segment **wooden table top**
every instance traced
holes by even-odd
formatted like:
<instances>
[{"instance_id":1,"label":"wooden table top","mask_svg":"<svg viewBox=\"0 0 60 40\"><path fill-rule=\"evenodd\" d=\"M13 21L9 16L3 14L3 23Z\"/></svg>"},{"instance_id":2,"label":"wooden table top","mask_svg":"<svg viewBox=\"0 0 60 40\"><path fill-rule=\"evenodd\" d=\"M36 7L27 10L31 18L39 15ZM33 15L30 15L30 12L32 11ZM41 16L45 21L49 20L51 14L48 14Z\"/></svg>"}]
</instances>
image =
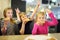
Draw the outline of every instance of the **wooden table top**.
<instances>
[{"instance_id":1,"label":"wooden table top","mask_svg":"<svg viewBox=\"0 0 60 40\"><path fill-rule=\"evenodd\" d=\"M27 37L32 35L10 35L8 36L0 36L0 40L23 40ZM60 33L51 33L46 36L51 36L52 38L52 36L58 39L59 40L60 38Z\"/></svg>"}]
</instances>

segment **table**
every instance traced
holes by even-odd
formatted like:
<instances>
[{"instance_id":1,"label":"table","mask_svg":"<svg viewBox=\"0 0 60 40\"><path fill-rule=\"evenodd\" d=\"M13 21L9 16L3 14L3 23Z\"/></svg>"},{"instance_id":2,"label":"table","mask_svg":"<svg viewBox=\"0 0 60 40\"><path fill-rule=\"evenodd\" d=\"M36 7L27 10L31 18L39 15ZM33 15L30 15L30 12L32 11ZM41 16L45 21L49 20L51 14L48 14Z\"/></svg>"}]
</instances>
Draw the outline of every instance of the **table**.
<instances>
[{"instance_id":1,"label":"table","mask_svg":"<svg viewBox=\"0 0 60 40\"><path fill-rule=\"evenodd\" d=\"M0 36L0 40L23 40L27 37L31 35L32 34L28 35L14 35L4 36ZM60 40L60 33L49 33L48 36L51 36L52 38L52 36L58 39L59 40Z\"/></svg>"}]
</instances>

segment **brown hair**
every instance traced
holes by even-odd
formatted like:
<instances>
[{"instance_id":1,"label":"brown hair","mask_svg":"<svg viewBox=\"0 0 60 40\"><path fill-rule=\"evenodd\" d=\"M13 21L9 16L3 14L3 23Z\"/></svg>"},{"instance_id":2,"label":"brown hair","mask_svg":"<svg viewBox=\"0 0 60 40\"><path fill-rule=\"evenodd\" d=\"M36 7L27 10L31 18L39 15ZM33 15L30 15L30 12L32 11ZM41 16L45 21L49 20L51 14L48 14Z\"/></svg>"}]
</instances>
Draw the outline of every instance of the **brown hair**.
<instances>
[{"instance_id":1,"label":"brown hair","mask_svg":"<svg viewBox=\"0 0 60 40\"><path fill-rule=\"evenodd\" d=\"M8 17L6 15L7 10L12 10L12 8L5 8L3 12L4 18ZM11 23L15 23L15 22L11 17L10 21Z\"/></svg>"},{"instance_id":2,"label":"brown hair","mask_svg":"<svg viewBox=\"0 0 60 40\"><path fill-rule=\"evenodd\" d=\"M6 14L7 10L12 10L12 8L5 8L3 12L4 17L6 18Z\"/></svg>"}]
</instances>

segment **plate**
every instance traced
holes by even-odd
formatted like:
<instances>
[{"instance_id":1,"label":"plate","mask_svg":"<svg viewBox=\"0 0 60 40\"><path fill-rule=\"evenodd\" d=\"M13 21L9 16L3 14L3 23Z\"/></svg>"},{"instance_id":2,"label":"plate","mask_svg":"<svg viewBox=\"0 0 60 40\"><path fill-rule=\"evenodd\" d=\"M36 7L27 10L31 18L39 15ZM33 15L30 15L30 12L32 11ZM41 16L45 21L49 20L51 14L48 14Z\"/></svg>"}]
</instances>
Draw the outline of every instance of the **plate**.
<instances>
[{"instance_id":1,"label":"plate","mask_svg":"<svg viewBox=\"0 0 60 40\"><path fill-rule=\"evenodd\" d=\"M58 40L54 37L52 37L44 35L31 35L27 37L23 40L53 40L51 39Z\"/></svg>"}]
</instances>

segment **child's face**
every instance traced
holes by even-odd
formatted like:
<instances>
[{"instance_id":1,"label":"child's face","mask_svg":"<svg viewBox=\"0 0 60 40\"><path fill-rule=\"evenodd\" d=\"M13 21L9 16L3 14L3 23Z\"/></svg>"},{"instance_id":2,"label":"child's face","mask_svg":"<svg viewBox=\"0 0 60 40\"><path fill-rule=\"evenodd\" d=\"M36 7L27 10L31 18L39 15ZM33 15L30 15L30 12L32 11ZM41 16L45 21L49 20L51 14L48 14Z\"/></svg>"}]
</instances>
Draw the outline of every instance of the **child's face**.
<instances>
[{"instance_id":1,"label":"child's face","mask_svg":"<svg viewBox=\"0 0 60 40\"><path fill-rule=\"evenodd\" d=\"M22 21L28 21L28 19L26 15L22 15L24 16L21 16Z\"/></svg>"},{"instance_id":2,"label":"child's face","mask_svg":"<svg viewBox=\"0 0 60 40\"><path fill-rule=\"evenodd\" d=\"M6 15L6 17L11 18L12 18L13 12L11 9L9 10L7 10Z\"/></svg>"},{"instance_id":3,"label":"child's face","mask_svg":"<svg viewBox=\"0 0 60 40\"><path fill-rule=\"evenodd\" d=\"M39 14L37 18L37 21L43 24L44 22L45 24L46 17L45 19L45 15Z\"/></svg>"}]
</instances>

